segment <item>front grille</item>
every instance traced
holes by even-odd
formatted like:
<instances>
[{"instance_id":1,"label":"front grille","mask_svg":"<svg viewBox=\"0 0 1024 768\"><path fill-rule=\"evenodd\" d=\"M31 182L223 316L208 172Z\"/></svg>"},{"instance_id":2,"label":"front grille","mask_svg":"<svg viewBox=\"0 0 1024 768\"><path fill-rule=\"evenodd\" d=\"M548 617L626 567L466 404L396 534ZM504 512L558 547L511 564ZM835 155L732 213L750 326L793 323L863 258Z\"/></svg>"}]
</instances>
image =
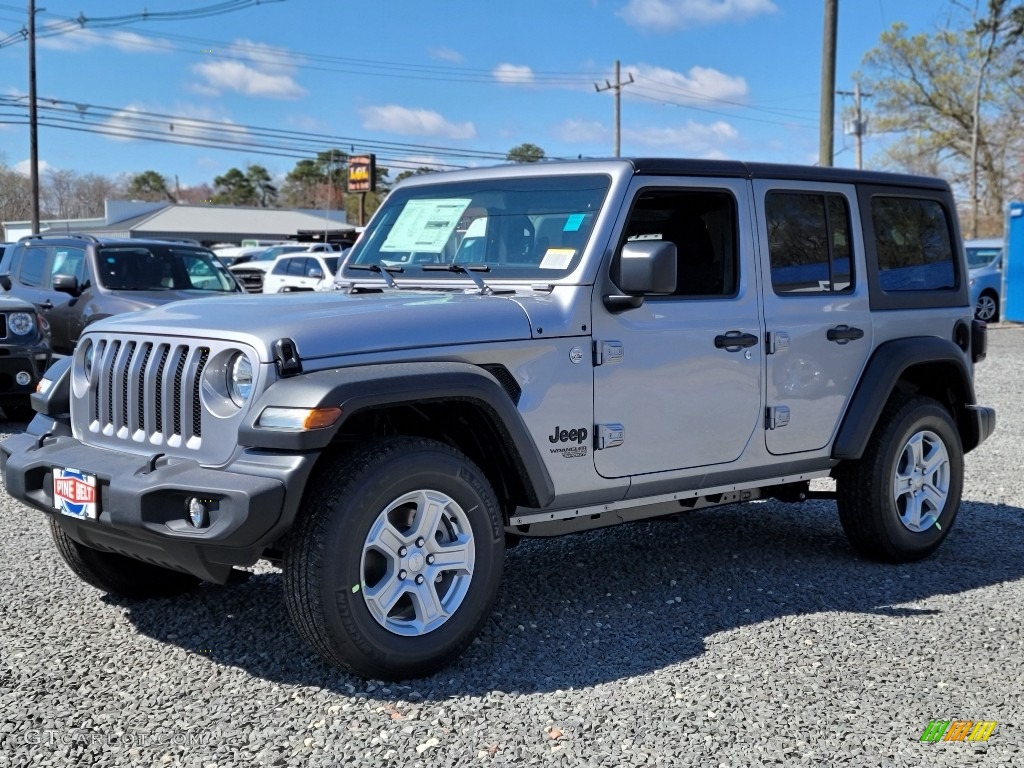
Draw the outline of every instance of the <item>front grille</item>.
<instances>
[{"instance_id":1,"label":"front grille","mask_svg":"<svg viewBox=\"0 0 1024 768\"><path fill-rule=\"evenodd\" d=\"M96 341L92 374L87 394L90 432L134 442L199 449L202 435L202 405L200 399L201 375L210 355L209 347L172 342L105 340Z\"/></svg>"},{"instance_id":2,"label":"front grille","mask_svg":"<svg viewBox=\"0 0 1024 768\"><path fill-rule=\"evenodd\" d=\"M236 278L240 281L247 292L254 293L262 292L262 289L265 275L263 271L252 269L248 270L240 269L233 272Z\"/></svg>"},{"instance_id":3,"label":"front grille","mask_svg":"<svg viewBox=\"0 0 1024 768\"><path fill-rule=\"evenodd\" d=\"M8 334L7 315L6 313L0 313L0 339L6 339Z\"/></svg>"}]
</instances>

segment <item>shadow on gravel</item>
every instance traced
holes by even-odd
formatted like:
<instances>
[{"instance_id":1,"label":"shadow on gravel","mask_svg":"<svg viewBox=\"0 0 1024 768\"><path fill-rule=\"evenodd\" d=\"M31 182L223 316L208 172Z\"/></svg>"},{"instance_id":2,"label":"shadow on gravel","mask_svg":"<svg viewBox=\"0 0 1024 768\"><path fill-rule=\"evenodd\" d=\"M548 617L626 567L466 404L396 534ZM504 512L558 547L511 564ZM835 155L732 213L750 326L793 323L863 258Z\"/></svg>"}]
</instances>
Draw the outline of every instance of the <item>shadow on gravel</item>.
<instances>
[{"instance_id":1,"label":"shadow on gravel","mask_svg":"<svg viewBox=\"0 0 1024 768\"><path fill-rule=\"evenodd\" d=\"M810 502L797 506L766 502L694 513L675 522L657 521L545 541L527 541L508 552L504 583L493 614L479 638L454 665L432 677L389 688L395 698L405 698L411 689L428 698L502 691L535 692L594 685L654 671L702 654L708 636L759 622L826 611L872 614L898 619L941 614L942 607L918 608L901 604L988 586L1024 577L1024 508L964 502L955 528L933 558L906 566L882 565L858 559L847 545L831 502ZM173 600L141 601L114 600L141 633L273 682L317 686L343 694L368 689L365 682L332 669L303 644L291 626L282 600L280 575L269 572L232 587L206 586Z\"/></svg>"}]
</instances>

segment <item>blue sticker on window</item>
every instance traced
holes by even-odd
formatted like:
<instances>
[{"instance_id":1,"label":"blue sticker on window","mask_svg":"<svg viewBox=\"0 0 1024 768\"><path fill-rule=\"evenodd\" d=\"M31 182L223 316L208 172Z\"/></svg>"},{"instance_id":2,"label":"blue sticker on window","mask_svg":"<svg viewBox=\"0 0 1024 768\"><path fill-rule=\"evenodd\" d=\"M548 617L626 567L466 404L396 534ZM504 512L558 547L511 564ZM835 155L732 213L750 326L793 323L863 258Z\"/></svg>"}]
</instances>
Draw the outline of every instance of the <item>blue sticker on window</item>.
<instances>
[{"instance_id":1,"label":"blue sticker on window","mask_svg":"<svg viewBox=\"0 0 1024 768\"><path fill-rule=\"evenodd\" d=\"M567 217L563 230L565 232L574 232L579 230L585 219L585 214L581 213L577 213L571 214Z\"/></svg>"}]
</instances>

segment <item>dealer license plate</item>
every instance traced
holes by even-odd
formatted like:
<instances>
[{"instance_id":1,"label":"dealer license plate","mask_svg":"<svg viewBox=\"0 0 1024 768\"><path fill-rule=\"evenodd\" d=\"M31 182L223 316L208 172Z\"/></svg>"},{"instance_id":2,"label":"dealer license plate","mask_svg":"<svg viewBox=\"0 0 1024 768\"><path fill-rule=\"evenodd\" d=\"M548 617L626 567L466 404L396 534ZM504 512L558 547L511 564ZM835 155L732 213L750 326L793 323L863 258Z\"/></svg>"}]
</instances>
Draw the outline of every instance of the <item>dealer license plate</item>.
<instances>
[{"instance_id":1,"label":"dealer license plate","mask_svg":"<svg viewBox=\"0 0 1024 768\"><path fill-rule=\"evenodd\" d=\"M72 468L53 467L53 494L54 508L63 514L82 519L97 519L98 499L96 476L84 473Z\"/></svg>"}]
</instances>

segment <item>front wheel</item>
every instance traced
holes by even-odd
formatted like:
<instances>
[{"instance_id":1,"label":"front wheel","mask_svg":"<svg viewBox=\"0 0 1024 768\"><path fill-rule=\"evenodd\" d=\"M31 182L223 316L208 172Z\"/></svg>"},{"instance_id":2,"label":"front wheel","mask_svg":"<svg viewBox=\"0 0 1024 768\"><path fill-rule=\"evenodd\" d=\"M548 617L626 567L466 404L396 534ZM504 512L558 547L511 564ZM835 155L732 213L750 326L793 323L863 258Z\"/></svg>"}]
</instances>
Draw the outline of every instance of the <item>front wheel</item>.
<instances>
[{"instance_id":1,"label":"front wheel","mask_svg":"<svg viewBox=\"0 0 1024 768\"><path fill-rule=\"evenodd\" d=\"M963 451L959 435L948 411L932 398L897 396L890 400L880 416L874 433L861 459L839 468L837 472L837 504L841 523L853 547L861 554L872 559L896 563L911 562L928 556L938 548L952 527L959 507L963 478Z\"/></svg>"},{"instance_id":2,"label":"front wheel","mask_svg":"<svg viewBox=\"0 0 1024 768\"><path fill-rule=\"evenodd\" d=\"M304 503L308 506L287 539L283 563L286 606L302 638L328 662L367 678L396 680L426 675L453 661L475 637L490 611L498 591L504 559L504 527L496 498L483 472L458 450L432 440L400 437L376 442L348 454L327 459L318 469Z\"/></svg>"}]
</instances>

